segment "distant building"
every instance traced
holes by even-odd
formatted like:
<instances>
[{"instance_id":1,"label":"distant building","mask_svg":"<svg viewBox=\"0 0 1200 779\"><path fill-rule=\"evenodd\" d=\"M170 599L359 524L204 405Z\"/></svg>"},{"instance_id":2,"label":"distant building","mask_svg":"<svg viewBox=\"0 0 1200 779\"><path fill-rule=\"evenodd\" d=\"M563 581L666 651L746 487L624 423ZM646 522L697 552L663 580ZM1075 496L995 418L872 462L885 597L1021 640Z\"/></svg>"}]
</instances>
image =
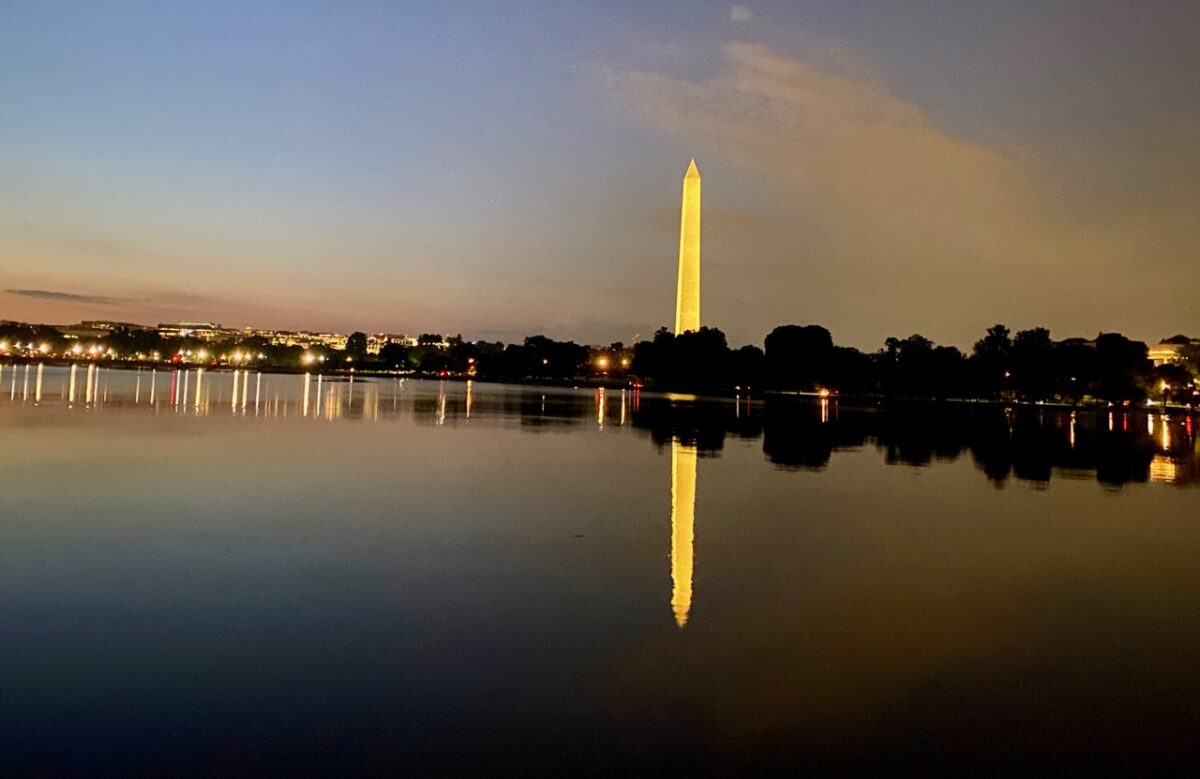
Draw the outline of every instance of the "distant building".
<instances>
[{"instance_id":1,"label":"distant building","mask_svg":"<svg viewBox=\"0 0 1200 779\"><path fill-rule=\"evenodd\" d=\"M165 338L172 338L187 337L209 342L220 340L239 335L240 331L230 328L226 328L219 324L208 322L193 323L185 322L171 324L167 323L160 323L157 328L159 335Z\"/></svg>"},{"instance_id":2,"label":"distant building","mask_svg":"<svg viewBox=\"0 0 1200 779\"><path fill-rule=\"evenodd\" d=\"M302 331L256 331L259 335L268 338L273 345L288 346L298 346L306 349L316 345L325 346L332 349L341 350L345 348L348 336L337 333L325 333Z\"/></svg>"},{"instance_id":3,"label":"distant building","mask_svg":"<svg viewBox=\"0 0 1200 779\"><path fill-rule=\"evenodd\" d=\"M386 346L393 343L408 347L417 346L417 339L414 337L410 337L404 334L375 333L368 336L368 345L367 352L370 354L377 354Z\"/></svg>"},{"instance_id":4,"label":"distant building","mask_svg":"<svg viewBox=\"0 0 1200 779\"><path fill-rule=\"evenodd\" d=\"M1200 340L1181 335L1177 335L1166 339L1155 345L1149 347L1148 356L1156 367L1165 364L1182 361L1184 348L1193 344L1200 344Z\"/></svg>"},{"instance_id":5,"label":"distant building","mask_svg":"<svg viewBox=\"0 0 1200 779\"><path fill-rule=\"evenodd\" d=\"M120 329L139 330L151 329L144 325L134 323L105 320L86 320L79 323L78 327L92 329L98 331L111 331Z\"/></svg>"},{"instance_id":6,"label":"distant building","mask_svg":"<svg viewBox=\"0 0 1200 779\"><path fill-rule=\"evenodd\" d=\"M68 339L83 339L102 338L112 331L120 329L130 329L134 330L151 329L143 325L133 323L104 320L88 320L72 325L57 326L56 329Z\"/></svg>"}]
</instances>

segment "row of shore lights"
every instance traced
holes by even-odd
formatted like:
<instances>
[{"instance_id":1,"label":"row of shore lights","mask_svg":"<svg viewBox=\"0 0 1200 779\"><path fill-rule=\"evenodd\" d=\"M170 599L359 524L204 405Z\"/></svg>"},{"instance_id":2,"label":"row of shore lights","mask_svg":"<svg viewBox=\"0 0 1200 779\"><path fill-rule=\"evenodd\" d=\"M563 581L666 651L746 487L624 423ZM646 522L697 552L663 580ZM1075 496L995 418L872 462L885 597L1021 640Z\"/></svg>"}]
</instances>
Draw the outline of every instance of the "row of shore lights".
<instances>
[{"instance_id":1,"label":"row of shore lights","mask_svg":"<svg viewBox=\"0 0 1200 779\"><path fill-rule=\"evenodd\" d=\"M607 356L600 356L596 361L596 365L601 371L606 370L610 367L611 361ZM630 360L627 358L622 358L620 361L620 365L624 368L628 368L630 364ZM544 365L547 361L543 360Z\"/></svg>"},{"instance_id":2,"label":"row of shore lights","mask_svg":"<svg viewBox=\"0 0 1200 779\"><path fill-rule=\"evenodd\" d=\"M49 345L45 342L35 345L32 341L24 344L18 341L13 344L12 351L21 351L38 352L42 354L48 354L50 350ZM6 352L10 351L10 344L6 341L0 341L0 352Z\"/></svg>"},{"instance_id":3,"label":"row of shore lights","mask_svg":"<svg viewBox=\"0 0 1200 779\"><path fill-rule=\"evenodd\" d=\"M37 344L33 342L23 343L18 341L13 344L11 350L8 342L0 340L0 352L15 352L24 351L32 353L50 354L50 345L44 342ZM69 351L74 355L81 355L86 353L91 356L99 356L104 355L115 356L115 350L110 347L103 349L99 346L94 344L85 349L81 344L74 344Z\"/></svg>"},{"instance_id":4,"label":"row of shore lights","mask_svg":"<svg viewBox=\"0 0 1200 779\"><path fill-rule=\"evenodd\" d=\"M77 342L70 348L69 353L78 356L86 354L91 357L108 356L115 356L117 352L111 347L103 348L95 344L85 347ZM23 343L18 341L11 345L11 351L17 352L22 351L50 354L50 345L44 342L37 344L33 342ZM265 359L265 354L238 350L221 358L232 363L245 363L257 359ZM201 360L208 359L209 353L204 349L197 350L185 349L176 353L179 358L195 358ZM9 342L0 340L0 352L10 352ZM305 353L305 361L309 363L314 362L312 353ZM161 354L156 351L149 356L154 360L161 360ZM326 358L320 357L321 362Z\"/></svg>"}]
</instances>

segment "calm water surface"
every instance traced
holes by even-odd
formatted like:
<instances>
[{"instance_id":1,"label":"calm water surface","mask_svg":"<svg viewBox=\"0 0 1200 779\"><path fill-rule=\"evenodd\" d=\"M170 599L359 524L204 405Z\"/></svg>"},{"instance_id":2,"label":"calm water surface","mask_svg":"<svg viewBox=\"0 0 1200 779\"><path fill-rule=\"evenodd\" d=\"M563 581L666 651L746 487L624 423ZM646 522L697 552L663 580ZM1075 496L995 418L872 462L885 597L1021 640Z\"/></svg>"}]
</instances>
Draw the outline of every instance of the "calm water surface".
<instances>
[{"instance_id":1,"label":"calm water surface","mask_svg":"<svg viewBox=\"0 0 1200 779\"><path fill-rule=\"evenodd\" d=\"M1108 414L1032 409L863 409L784 398L717 403L622 392L391 380L347 381L263 374L144 372L4 366L0 374L0 521L0 758L7 773L361 772L418 766L457 772L486 767L681 771L1089 768L1191 767L1200 753L1200 418L1138 410Z\"/></svg>"}]
</instances>

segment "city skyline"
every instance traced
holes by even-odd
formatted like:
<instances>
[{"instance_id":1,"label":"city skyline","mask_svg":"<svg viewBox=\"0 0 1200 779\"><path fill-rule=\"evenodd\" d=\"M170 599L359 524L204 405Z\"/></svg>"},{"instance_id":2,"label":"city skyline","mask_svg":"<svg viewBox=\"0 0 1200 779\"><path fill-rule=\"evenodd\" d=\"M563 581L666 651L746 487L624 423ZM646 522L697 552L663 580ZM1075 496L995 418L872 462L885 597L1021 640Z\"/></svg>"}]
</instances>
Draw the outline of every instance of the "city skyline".
<instances>
[{"instance_id":1,"label":"city skyline","mask_svg":"<svg viewBox=\"0 0 1200 779\"><path fill-rule=\"evenodd\" d=\"M1196 15L1165 4L976 4L941 10L827 3L659 7L464 9L442 15L407 7L370 15L270 4L255 6L76 8L49 3L0 11L0 96L11 109L0 121L7 143L0 156L1 317L27 322L211 320L295 329L455 332L508 341L539 331L592 344L643 337L669 322L675 255L677 161L702 155L712 184L706 219L706 321L746 344L781 322L822 323L842 342L865 348L915 332L964 349L987 323L1049 327L1058 339L1112 329L1147 342L1200 328L1188 285L1170 282L1193 272L1200 162L1192 129L1200 118Z\"/></svg>"}]
</instances>

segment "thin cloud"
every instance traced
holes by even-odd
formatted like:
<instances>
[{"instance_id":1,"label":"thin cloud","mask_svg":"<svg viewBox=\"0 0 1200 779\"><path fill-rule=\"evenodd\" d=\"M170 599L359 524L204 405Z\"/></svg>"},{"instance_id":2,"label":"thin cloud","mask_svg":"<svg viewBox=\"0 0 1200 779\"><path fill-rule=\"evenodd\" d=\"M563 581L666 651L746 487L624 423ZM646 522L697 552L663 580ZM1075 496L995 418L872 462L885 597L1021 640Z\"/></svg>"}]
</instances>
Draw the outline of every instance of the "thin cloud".
<instances>
[{"instance_id":1,"label":"thin cloud","mask_svg":"<svg viewBox=\"0 0 1200 779\"><path fill-rule=\"evenodd\" d=\"M610 87L619 101L657 130L734 161L760 180L762 189L779 184L787 191L775 217L790 227L765 233L744 248L776 266L769 283L757 286L759 327L783 321L823 319L860 342L875 343L885 334L920 328L938 340L962 340L994 321L1046 325L1079 333L1122 323L1097 319L1096 311L1127 308L1130 297L1153 299L1139 256L1164 220L1130 197L1121 201L1123 221L1101 223L1081 205L1083 194L1056 186L1053 175L1002 147L955 135L867 70L839 60L838 67L810 58L789 57L757 43L732 42L721 47L721 63L709 79L690 79L659 71L626 72L611 76ZM1178 254L1179 229L1157 233L1174 236L1169 253ZM706 182L706 196L718 197L714 182ZM719 297L710 309L722 314ZM1111 224L1128 228L1118 236ZM1064 288L1077 294L1064 300ZM747 283L733 276L728 284Z\"/></svg>"},{"instance_id":2,"label":"thin cloud","mask_svg":"<svg viewBox=\"0 0 1200 779\"><path fill-rule=\"evenodd\" d=\"M737 4L731 6L729 10L729 14L731 21L741 23L751 21L754 17L754 13L750 8L744 5Z\"/></svg>"},{"instance_id":3,"label":"thin cloud","mask_svg":"<svg viewBox=\"0 0 1200 779\"><path fill-rule=\"evenodd\" d=\"M30 289L5 289L6 293L23 297L42 300L98 305L115 305L124 301L109 297L52 290Z\"/></svg>"}]
</instances>

